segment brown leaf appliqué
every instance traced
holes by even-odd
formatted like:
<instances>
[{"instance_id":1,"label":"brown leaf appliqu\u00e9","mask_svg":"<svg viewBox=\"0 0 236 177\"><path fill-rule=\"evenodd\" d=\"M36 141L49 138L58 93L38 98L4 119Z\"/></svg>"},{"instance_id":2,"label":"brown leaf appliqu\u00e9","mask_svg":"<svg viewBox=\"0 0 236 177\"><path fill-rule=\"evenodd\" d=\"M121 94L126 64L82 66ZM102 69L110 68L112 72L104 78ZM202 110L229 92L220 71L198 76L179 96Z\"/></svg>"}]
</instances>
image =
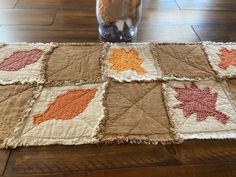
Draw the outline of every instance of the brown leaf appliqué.
<instances>
[{"instance_id":1,"label":"brown leaf appliqu\u00e9","mask_svg":"<svg viewBox=\"0 0 236 177\"><path fill-rule=\"evenodd\" d=\"M195 84L196 83L191 83L190 87L185 86L184 88L173 87L174 90L178 93L176 97L176 99L182 102L174 108L182 109L185 117L187 118L191 115L195 113L196 113L198 122L199 121L203 121L209 116L213 116L217 120L224 124L228 121L229 117L223 113L217 110L216 109L216 103L218 94L216 93L211 93L209 87L206 87L202 90L198 88Z\"/></svg>"},{"instance_id":2,"label":"brown leaf appliqu\u00e9","mask_svg":"<svg viewBox=\"0 0 236 177\"><path fill-rule=\"evenodd\" d=\"M19 51L15 52L10 56L7 58L6 58L1 62L0 63L0 70L7 71L17 71L23 68L27 65L34 63L39 60L39 59L42 55L45 52L39 49L31 49L33 50L25 51Z\"/></svg>"},{"instance_id":3,"label":"brown leaf appliqu\u00e9","mask_svg":"<svg viewBox=\"0 0 236 177\"><path fill-rule=\"evenodd\" d=\"M71 90L67 92L64 94L58 96L52 104L50 104L46 111L39 115L37 115L33 118L33 122L34 124L38 124L51 119L62 120L68 120L73 118L81 113L85 110L89 103L94 97L96 93L96 88L92 89L87 89Z\"/></svg>"},{"instance_id":4,"label":"brown leaf appliqu\u00e9","mask_svg":"<svg viewBox=\"0 0 236 177\"><path fill-rule=\"evenodd\" d=\"M219 56L221 60L219 64L217 65L224 70L226 70L230 65L236 67L236 50L232 49L233 50L229 50L225 48L221 49L220 50L220 54L217 55Z\"/></svg>"}]
</instances>

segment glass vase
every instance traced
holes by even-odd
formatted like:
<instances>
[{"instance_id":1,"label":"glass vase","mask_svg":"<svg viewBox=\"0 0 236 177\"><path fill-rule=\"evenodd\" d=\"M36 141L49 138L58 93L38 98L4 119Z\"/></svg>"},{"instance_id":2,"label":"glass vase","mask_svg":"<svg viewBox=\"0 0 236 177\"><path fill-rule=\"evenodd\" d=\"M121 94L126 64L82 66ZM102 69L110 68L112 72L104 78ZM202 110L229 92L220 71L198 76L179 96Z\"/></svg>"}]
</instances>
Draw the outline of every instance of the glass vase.
<instances>
[{"instance_id":1,"label":"glass vase","mask_svg":"<svg viewBox=\"0 0 236 177\"><path fill-rule=\"evenodd\" d=\"M111 42L124 42L129 41L133 38L134 38L137 32L137 27L139 23L141 17L142 9L142 0L97 0L96 3L96 12L97 18L99 25L99 32L102 37Z\"/></svg>"}]
</instances>

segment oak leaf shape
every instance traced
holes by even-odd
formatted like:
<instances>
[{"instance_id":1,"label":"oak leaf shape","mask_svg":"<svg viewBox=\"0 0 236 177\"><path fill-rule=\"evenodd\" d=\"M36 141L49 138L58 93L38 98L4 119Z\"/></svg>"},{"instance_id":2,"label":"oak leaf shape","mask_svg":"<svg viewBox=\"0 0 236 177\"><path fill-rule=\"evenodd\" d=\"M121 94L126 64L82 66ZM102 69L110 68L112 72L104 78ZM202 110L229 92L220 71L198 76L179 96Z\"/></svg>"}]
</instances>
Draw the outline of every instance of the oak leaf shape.
<instances>
[{"instance_id":1,"label":"oak leaf shape","mask_svg":"<svg viewBox=\"0 0 236 177\"><path fill-rule=\"evenodd\" d=\"M140 57L139 56L137 50L133 48L131 49L127 52L126 51L124 48L112 48L112 54L108 57L108 61L112 64L111 67L114 70L119 72L128 70L130 69L135 71L139 74L143 74L147 72L140 66L143 63L144 59Z\"/></svg>"},{"instance_id":2,"label":"oak leaf shape","mask_svg":"<svg viewBox=\"0 0 236 177\"><path fill-rule=\"evenodd\" d=\"M94 97L96 93L96 88L92 89L87 89L71 90L67 92L64 94L58 96L52 104L50 104L48 108L41 114L34 116L33 121L34 124L38 124L51 119L60 120L68 120L73 118L81 113L85 110L89 103Z\"/></svg>"},{"instance_id":3,"label":"oak leaf shape","mask_svg":"<svg viewBox=\"0 0 236 177\"><path fill-rule=\"evenodd\" d=\"M191 115L195 113L196 113L197 117L197 121L201 121L205 120L208 116L213 116L217 120L224 124L228 121L229 117L223 113L216 110L216 103L218 94L216 93L211 93L209 87L206 87L202 90L200 89L192 82L189 88L185 84L185 88L172 87L177 93L176 99L181 102L183 102L173 108L176 108L184 110L183 111L184 116L187 118Z\"/></svg>"},{"instance_id":4,"label":"oak leaf shape","mask_svg":"<svg viewBox=\"0 0 236 177\"><path fill-rule=\"evenodd\" d=\"M23 68L27 65L34 63L39 60L39 59L42 55L45 52L39 49L31 49L33 50L25 51L19 51L15 52L7 58L6 58L1 62L0 63L0 70L7 71L17 71Z\"/></svg>"},{"instance_id":5,"label":"oak leaf shape","mask_svg":"<svg viewBox=\"0 0 236 177\"><path fill-rule=\"evenodd\" d=\"M220 49L220 53L217 55L219 56L221 60L219 64L217 65L224 70L225 70L231 65L235 67L236 67L236 50L232 49L233 50L229 50L225 48L221 48L223 49Z\"/></svg>"}]
</instances>

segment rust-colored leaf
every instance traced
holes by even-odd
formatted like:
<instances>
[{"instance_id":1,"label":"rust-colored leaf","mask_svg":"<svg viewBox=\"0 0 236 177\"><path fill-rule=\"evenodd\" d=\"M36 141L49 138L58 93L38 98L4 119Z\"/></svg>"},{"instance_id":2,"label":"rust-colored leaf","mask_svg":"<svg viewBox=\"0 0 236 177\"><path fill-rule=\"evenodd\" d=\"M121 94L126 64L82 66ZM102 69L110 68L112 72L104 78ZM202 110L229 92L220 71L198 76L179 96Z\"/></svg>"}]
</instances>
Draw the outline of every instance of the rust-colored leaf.
<instances>
[{"instance_id":1,"label":"rust-colored leaf","mask_svg":"<svg viewBox=\"0 0 236 177\"><path fill-rule=\"evenodd\" d=\"M220 49L220 54L217 55L219 56L221 60L219 64L217 65L221 68L225 70L231 65L232 66L236 67L236 50L232 49L234 50L229 50L225 48L221 48L223 49Z\"/></svg>"},{"instance_id":2,"label":"rust-colored leaf","mask_svg":"<svg viewBox=\"0 0 236 177\"><path fill-rule=\"evenodd\" d=\"M31 49L33 50L25 51L18 51L13 53L12 55L7 58L6 58L1 62L0 63L0 70L7 71L17 71L23 68L27 65L34 63L41 57L44 52L45 51L43 51L39 49Z\"/></svg>"},{"instance_id":3,"label":"rust-colored leaf","mask_svg":"<svg viewBox=\"0 0 236 177\"><path fill-rule=\"evenodd\" d=\"M94 97L96 93L96 89L95 88L93 89L87 89L71 90L67 92L64 94L58 96L52 104L50 104L46 111L39 115L37 115L33 118L33 122L34 124L38 124L51 119L62 120L68 120L73 118L81 113L85 110L89 103Z\"/></svg>"},{"instance_id":4,"label":"rust-colored leaf","mask_svg":"<svg viewBox=\"0 0 236 177\"><path fill-rule=\"evenodd\" d=\"M121 71L125 71L130 69L135 71L139 74L143 74L147 72L140 66L143 63L144 59L140 57L139 56L137 50L133 48L127 52L126 51L124 48L112 48L112 54L108 57L108 61L112 64L111 68L116 71L120 72Z\"/></svg>"},{"instance_id":5,"label":"rust-colored leaf","mask_svg":"<svg viewBox=\"0 0 236 177\"><path fill-rule=\"evenodd\" d=\"M185 88L183 88L173 87L178 94L177 93L176 99L182 102L174 108L182 109L185 117L187 118L191 115L195 113L196 113L197 119L198 121L202 121L206 119L209 116L213 116L217 120L224 124L228 121L229 117L223 113L217 110L216 109L216 103L218 94L216 93L211 93L209 87L206 87L202 90L198 88L195 84L196 83L192 83L190 87L185 86Z\"/></svg>"}]
</instances>

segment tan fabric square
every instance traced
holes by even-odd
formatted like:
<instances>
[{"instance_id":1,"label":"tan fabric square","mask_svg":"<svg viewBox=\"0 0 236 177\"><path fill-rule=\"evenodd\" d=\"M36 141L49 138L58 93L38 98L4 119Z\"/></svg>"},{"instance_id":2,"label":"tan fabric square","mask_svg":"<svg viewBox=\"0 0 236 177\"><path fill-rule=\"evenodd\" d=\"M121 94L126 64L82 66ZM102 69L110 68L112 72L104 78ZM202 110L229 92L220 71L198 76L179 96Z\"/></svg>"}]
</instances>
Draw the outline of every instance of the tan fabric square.
<instances>
[{"instance_id":1,"label":"tan fabric square","mask_svg":"<svg viewBox=\"0 0 236 177\"><path fill-rule=\"evenodd\" d=\"M0 143L1 143L11 134L22 117L27 104L27 102L33 95L33 93L35 89L35 87L31 85L10 85L6 86L0 86L0 109L1 107L0 116Z\"/></svg>"},{"instance_id":2,"label":"tan fabric square","mask_svg":"<svg viewBox=\"0 0 236 177\"><path fill-rule=\"evenodd\" d=\"M201 48L200 44L186 44L188 45L182 44L153 44L153 53L154 57L161 68L165 77L176 77L195 78L193 79L211 77L215 75L211 68L203 51Z\"/></svg>"},{"instance_id":3,"label":"tan fabric square","mask_svg":"<svg viewBox=\"0 0 236 177\"><path fill-rule=\"evenodd\" d=\"M50 57L49 62L48 60L46 75L47 81L52 82L63 82L67 81L76 82L80 82L85 81L83 82L96 81L102 78L101 74L100 57L102 57L103 44L83 44L85 45L77 44L60 44L59 46Z\"/></svg>"},{"instance_id":4,"label":"tan fabric square","mask_svg":"<svg viewBox=\"0 0 236 177\"><path fill-rule=\"evenodd\" d=\"M124 142L129 141L133 143L151 143L156 144L159 142L165 142L173 140L170 130L170 126L169 122L162 98L161 89L161 82L139 83L125 83L111 82L109 86L108 86L106 103L107 107L107 117L103 126L100 136L102 140L107 142L112 141Z\"/></svg>"}]
</instances>

